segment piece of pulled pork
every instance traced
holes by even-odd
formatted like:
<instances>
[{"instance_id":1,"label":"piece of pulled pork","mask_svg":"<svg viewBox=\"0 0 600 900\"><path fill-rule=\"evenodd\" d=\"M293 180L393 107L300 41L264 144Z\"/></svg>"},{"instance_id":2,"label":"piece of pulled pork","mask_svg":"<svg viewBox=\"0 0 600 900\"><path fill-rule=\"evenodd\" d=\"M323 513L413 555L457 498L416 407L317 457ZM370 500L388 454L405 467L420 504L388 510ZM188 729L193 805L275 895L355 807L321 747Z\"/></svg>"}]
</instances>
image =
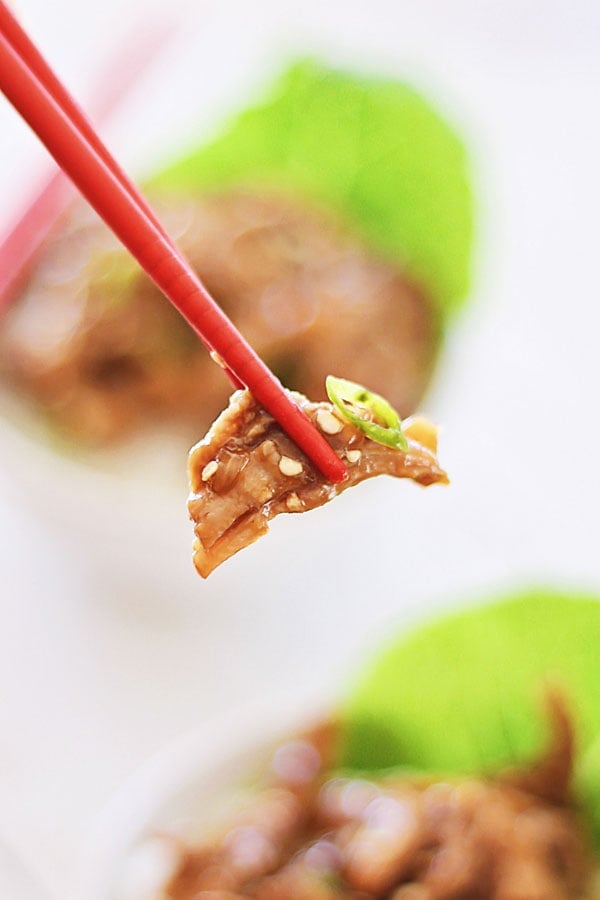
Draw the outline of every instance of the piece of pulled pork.
<instances>
[{"instance_id":1,"label":"piece of pulled pork","mask_svg":"<svg viewBox=\"0 0 600 900\"><path fill-rule=\"evenodd\" d=\"M447 482L447 476L436 461L437 441L435 426L420 417L405 421L403 428L409 447L405 452L376 443L342 417L331 403L323 402L314 403L296 392L292 396L348 466L348 478L338 485L326 481L272 417L258 405L248 391L237 391L232 396L228 407L217 419L205 438L190 450L189 467L191 490L188 506L190 515L195 524L194 564L204 578L222 562L266 533L269 520L281 513L299 513L321 506L346 489L368 478L384 474L411 479L423 485ZM372 419L372 414L362 408L355 409L362 417Z\"/></svg>"},{"instance_id":2,"label":"piece of pulled pork","mask_svg":"<svg viewBox=\"0 0 600 900\"><path fill-rule=\"evenodd\" d=\"M381 898L392 900L569 900L594 897L592 853L587 832L573 804L568 786L574 757L571 724L559 702L552 704L553 739L539 763L491 778L476 777L446 780L392 774L378 781L332 776L328 771L335 732L330 725L279 746L272 757L266 785L216 837L199 846L182 847L178 866L164 893L169 900L233 900L242 896L261 900L331 900Z\"/></svg>"}]
</instances>

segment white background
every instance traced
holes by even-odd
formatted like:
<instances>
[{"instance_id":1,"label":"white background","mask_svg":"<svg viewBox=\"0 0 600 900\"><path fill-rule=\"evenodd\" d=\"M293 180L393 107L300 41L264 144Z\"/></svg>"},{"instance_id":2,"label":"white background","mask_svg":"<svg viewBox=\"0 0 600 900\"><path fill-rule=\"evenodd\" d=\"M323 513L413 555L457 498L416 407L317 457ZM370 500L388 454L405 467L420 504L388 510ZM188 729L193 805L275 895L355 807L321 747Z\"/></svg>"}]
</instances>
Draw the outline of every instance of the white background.
<instances>
[{"instance_id":1,"label":"white background","mask_svg":"<svg viewBox=\"0 0 600 900\"><path fill-rule=\"evenodd\" d=\"M535 581L600 589L598 549L599 470L599 177L600 12L594 2L353 2L149 4L139 0L103 0L102 4L55 0L19 0L18 12L75 93L84 99L97 71L133 25L145 19L186 23L109 133L112 148L139 175L165 157L183 136L208 133L224 108L233 108L291 51L319 50L334 61L398 73L431 93L459 125L472 147L479 205L476 283L469 308L453 329L425 409L444 426L441 454L454 482L450 490L423 492L404 484L370 483L318 513L277 523L272 535L203 583L191 571L183 458L177 478L145 465L125 487L116 475L73 469L22 442L1 423L0 458L0 834L56 897L65 897L96 817L109 797L149 753L225 709L236 709L276 688L300 693L333 692L370 638L426 609L503 586ZM8 218L46 157L5 102L0 105L0 216Z\"/></svg>"}]
</instances>

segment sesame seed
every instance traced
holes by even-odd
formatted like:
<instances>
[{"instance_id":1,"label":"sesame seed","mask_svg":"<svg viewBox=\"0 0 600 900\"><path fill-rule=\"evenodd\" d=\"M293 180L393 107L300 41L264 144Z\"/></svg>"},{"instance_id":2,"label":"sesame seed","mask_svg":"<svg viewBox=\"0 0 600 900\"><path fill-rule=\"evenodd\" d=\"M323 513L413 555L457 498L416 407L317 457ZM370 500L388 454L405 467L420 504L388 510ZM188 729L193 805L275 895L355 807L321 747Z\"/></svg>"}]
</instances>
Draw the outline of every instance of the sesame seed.
<instances>
[{"instance_id":1,"label":"sesame seed","mask_svg":"<svg viewBox=\"0 0 600 900\"><path fill-rule=\"evenodd\" d=\"M205 465L202 471L201 476L201 480L205 482L209 481L212 476L216 473L219 467L219 463L215 460L211 460L210 462Z\"/></svg>"},{"instance_id":2,"label":"sesame seed","mask_svg":"<svg viewBox=\"0 0 600 900\"><path fill-rule=\"evenodd\" d=\"M296 492L292 492L287 496L286 501L286 506L289 511L302 511L304 507L301 500Z\"/></svg>"},{"instance_id":3,"label":"sesame seed","mask_svg":"<svg viewBox=\"0 0 600 900\"><path fill-rule=\"evenodd\" d=\"M316 420L319 427L324 433L331 435L338 434L344 427L341 421L328 410L320 408L316 414Z\"/></svg>"},{"instance_id":4,"label":"sesame seed","mask_svg":"<svg viewBox=\"0 0 600 900\"><path fill-rule=\"evenodd\" d=\"M248 431L246 437L251 440L259 436L265 432L265 423L260 421L251 426L251 427Z\"/></svg>"},{"instance_id":5,"label":"sesame seed","mask_svg":"<svg viewBox=\"0 0 600 900\"><path fill-rule=\"evenodd\" d=\"M302 463L298 460L283 455L279 461L279 469L282 474L290 477L298 475L303 471Z\"/></svg>"},{"instance_id":6,"label":"sesame seed","mask_svg":"<svg viewBox=\"0 0 600 900\"><path fill-rule=\"evenodd\" d=\"M347 450L346 453L346 457L349 463L354 464L359 462L363 453L359 450Z\"/></svg>"},{"instance_id":7,"label":"sesame seed","mask_svg":"<svg viewBox=\"0 0 600 900\"><path fill-rule=\"evenodd\" d=\"M268 457L276 451L275 443L269 439L263 442L260 446L260 449L264 457Z\"/></svg>"}]
</instances>

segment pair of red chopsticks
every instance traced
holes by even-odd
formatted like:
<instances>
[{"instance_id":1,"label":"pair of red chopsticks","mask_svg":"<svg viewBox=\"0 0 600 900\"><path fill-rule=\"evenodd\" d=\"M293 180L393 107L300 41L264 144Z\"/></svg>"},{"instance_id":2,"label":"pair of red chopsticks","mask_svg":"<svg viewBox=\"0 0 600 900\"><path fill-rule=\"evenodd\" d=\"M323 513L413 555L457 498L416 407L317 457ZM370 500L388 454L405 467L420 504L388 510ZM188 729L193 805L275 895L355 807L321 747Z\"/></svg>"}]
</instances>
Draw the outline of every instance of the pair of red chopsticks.
<instances>
[{"instance_id":1,"label":"pair of red chopsticks","mask_svg":"<svg viewBox=\"0 0 600 900\"><path fill-rule=\"evenodd\" d=\"M325 477L335 483L347 476L346 466L232 324L206 290L141 195L108 151L85 116L4 3L0 0L0 88L37 135L84 196L224 366L235 386L246 386L257 400L275 419Z\"/></svg>"}]
</instances>

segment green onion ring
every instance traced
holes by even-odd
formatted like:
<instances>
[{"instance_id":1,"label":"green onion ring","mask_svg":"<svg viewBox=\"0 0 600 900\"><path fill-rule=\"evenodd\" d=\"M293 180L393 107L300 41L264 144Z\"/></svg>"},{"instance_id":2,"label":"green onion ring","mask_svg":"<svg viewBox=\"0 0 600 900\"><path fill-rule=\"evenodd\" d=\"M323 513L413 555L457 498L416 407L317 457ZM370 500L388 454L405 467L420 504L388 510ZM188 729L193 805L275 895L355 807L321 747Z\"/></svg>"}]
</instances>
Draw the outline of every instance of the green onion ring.
<instances>
[{"instance_id":1,"label":"green onion ring","mask_svg":"<svg viewBox=\"0 0 600 900\"><path fill-rule=\"evenodd\" d=\"M401 428L401 420L398 414L385 398L367 389L362 385L330 375L326 379L326 388L329 399L344 417L348 421L365 434L369 439L389 447L405 451L408 449L408 442ZM365 421L349 407L348 403L364 408L373 413L379 422Z\"/></svg>"}]
</instances>

